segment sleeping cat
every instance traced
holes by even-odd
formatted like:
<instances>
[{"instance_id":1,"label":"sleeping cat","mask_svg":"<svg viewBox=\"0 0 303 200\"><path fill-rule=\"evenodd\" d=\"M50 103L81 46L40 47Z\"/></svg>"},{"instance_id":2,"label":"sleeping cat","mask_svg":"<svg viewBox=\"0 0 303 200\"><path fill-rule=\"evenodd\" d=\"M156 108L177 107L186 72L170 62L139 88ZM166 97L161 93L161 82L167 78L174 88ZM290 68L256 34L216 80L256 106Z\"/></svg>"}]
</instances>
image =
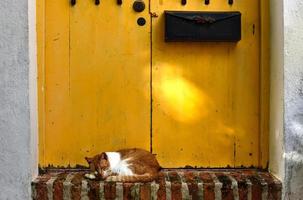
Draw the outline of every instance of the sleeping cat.
<instances>
[{"instance_id":1,"label":"sleeping cat","mask_svg":"<svg viewBox=\"0 0 303 200\"><path fill-rule=\"evenodd\" d=\"M85 158L89 165L91 172L90 174L85 174L85 177L91 179L102 178L100 179L108 181L131 182L147 182L155 180L158 176L158 173L161 168L156 159L154 155L147 151L142 149L132 148L134 149L124 149L114 152L104 152L95 156L91 158Z\"/></svg>"}]
</instances>

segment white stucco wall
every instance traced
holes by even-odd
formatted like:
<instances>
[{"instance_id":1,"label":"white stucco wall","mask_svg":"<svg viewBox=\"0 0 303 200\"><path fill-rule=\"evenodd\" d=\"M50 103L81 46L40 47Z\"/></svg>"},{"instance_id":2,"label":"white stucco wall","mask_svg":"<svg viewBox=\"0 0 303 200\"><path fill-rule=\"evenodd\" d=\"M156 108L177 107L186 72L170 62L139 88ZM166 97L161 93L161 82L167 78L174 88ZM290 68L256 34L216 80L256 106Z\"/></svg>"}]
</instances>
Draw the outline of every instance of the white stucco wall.
<instances>
[{"instance_id":1,"label":"white stucco wall","mask_svg":"<svg viewBox=\"0 0 303 200\"><path fill-rule=\"evenodd\" d=\"M303 27L303 0L271 0L271 98L270 139L270 171L283 181L283 193L284 199L298 200L303 199Z\"/></svg>"},{"instance_id":2,"label":"white stucco wall","mask_svg":"<svg viewBox=\"0 0 303 200\"><path fill-rule=\"evenodd\" d=\"M285 193L285 199L294 199L298 200L303 199L303 0L284 0L284 131L285 151L284 155L285 161L285 177L284 181Z\"/></svg>"},{"instance_id":3,"label":"white stucco wall","mask_svg":"<svg viewBox=\"0 0 303 200\"><path fill-rule=\"evenodd\" d=\"M36 109L34 108L36 104L35 86L36 82L35 49L35 4L33 0L1 0L0 3L0 94L0 190L0 200L24 200L30 198L30 183L37 170L36 152L37 146L36 133Z\"/></svg>"}]
</instances>

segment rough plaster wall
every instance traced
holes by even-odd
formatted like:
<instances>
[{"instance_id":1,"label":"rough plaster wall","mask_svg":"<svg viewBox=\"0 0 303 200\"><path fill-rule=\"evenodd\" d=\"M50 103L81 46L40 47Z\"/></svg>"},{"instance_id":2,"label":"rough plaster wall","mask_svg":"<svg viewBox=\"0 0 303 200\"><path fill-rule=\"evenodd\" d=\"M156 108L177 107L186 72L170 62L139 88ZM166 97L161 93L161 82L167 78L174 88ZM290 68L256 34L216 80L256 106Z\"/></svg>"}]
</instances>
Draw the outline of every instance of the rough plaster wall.
<instances>
[{"instance_id":1,"label":"rough plaster wall","mask_svg":"<svg viewBox=\"0 0 303 200\"><path fill-rule=\"evenodd\" d=\"M32 178L33 168L33 150L36 149L32 146L34 142L31 136L29 89L29 68L30 64L29 59L29 37L28 14L28 0L0 0L0 178L0 186L1 190L0 195L0 200L24 200L30 198L30 182Z\"/></svg>"},{"instance_id":2,"label":"rough plaster wall","mask_svg":"<svg viewBox=\"0 0 303 200\"><path fill-rule=\"evenodd\" d=\"M284 150L284 134L283 125L284 121L283 114L283 96L284 98L283 89L283 70L284 55L283 16L283 2L278 0L271 0L270 3L270 44L271 42L270 55L271 59L270 61L271 65L270 90L271 91L270 98L270 137L269 168L270 172L281 180L285 179L284 178L284 160L283 156Z\"/></svg>"},{"instance_id":3,"label":"rough plaster wall","mask_svg":"<svg viewBox=\"0 0 303 200\"><path fill-rule=\"evenodd\" d=\"M29 81L29 89L30 123L30 127L31 129L30 136L31 162L31 173L33 178L37 176L38 172L38 97L37 84L38 80L37 71L37 44L36 13L36 0L28 0L28 25L29 29L28 33L29 35L28 39L29 47L29 73L28 77Z\"/></svg>"},{"instance_id":4,"label":"rough plaster wall","mask_svg":"<svg viewBox=\"0 0 303 200\"><path fill-rule=\"evenodd\" d=\"M303 0L284 0L284 80L284 100L285 106L284 121L284 129L285 151L284 155L285 159L285 180L284 184L285 194L285 199L291 199L298 200L303 199L303 52Z\"/></svg>"}]
</instances>

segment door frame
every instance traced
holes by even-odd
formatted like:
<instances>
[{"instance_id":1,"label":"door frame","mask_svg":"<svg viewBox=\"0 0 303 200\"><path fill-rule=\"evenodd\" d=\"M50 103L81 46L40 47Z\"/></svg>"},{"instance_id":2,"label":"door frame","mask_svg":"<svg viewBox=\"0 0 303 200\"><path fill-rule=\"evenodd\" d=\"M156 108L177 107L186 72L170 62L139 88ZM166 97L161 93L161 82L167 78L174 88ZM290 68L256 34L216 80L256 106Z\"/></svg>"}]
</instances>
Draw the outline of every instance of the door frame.
<instances>
[{"instance_id":1,"label":"door frame","mask_svg":"<svg viewBox=\"0 0 303 200\"><path fill-rule=\"evenodd\" d=\"M260 23L261 27L260 34L261 32L260 47L260 108L260 120L259 143L259 167L264 169L268 168L269 156L269 97L270 93L269 89L270 78L269 51L270 53L269 44L269 29L270 31L269 22L269 0L260 0ZM45 135L45 69L45 4L45 0L36 1L36 20L37 28L36 26L37 34L37 75L38 79L37 83L38 103L38 125L39 157L38 155L39 164L44 164Z\"/></svg>"}]
</instances>

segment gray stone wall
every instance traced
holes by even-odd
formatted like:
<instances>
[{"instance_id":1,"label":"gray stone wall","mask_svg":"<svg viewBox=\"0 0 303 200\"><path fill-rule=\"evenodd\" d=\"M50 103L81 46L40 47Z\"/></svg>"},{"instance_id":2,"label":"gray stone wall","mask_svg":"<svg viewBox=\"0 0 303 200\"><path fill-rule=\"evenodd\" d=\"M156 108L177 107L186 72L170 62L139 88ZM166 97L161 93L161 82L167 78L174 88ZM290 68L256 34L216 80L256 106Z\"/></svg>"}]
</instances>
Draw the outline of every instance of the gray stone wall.
<instances>
[{"instance_id":1,"label":"gray stone wall","mask_svg":"<svg viewBox=\"0 0 303 200\"><path fill-rule=\"evenodd\" d=\"M30 198L30 183L33 173L33 152L36 148L33 145L33 141L31 135L30 101L29 88L30 63L29 58L30 57L29 38L28 0L1 0L0 3L0 186L1 190L0 195L0 200L22 200Z\"/></svg>"},{"instance_id":2,"label":"gray stone wall","mask_svg":"<svg viewBox=\"0 0 303 200\"><path fill-rule=\"evenodd\" d=\"M284 155L285 161L285 180L284 178L285 199L289 199L298 200L303 199L303 0L284 0L284 131L285 151Z\"/></svg>"}]
</instances>

